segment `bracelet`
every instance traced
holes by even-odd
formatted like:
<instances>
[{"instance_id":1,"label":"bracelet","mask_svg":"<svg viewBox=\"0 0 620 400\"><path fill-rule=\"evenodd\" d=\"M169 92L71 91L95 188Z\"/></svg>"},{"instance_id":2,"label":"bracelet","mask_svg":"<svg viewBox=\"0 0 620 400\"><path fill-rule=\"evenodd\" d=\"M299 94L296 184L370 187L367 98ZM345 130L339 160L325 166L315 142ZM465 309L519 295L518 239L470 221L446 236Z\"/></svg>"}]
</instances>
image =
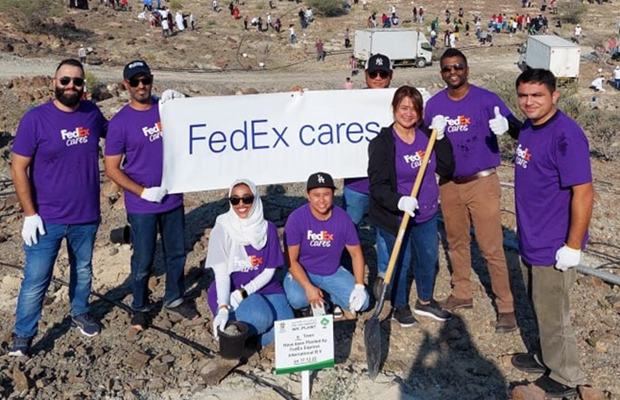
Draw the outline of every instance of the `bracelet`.
<instances>
[{"instance_id":1,"label":"bracelet","mask_svg":"<svg viewBox=\"0 0 620 400\"><path fill-rule=\"evenodd\" d=\"M146 189L146 187L143 187L140 193L140 196L141 198L144 193Z\"/></svg>"},{"instance_id":2,"label":"bracelet","mask_svg":"<svg viewBox=\"0 0 620 400\"><path fill-rule=\"evenodd\" d=\"M241 287L239 290L241 294L243 300L244 299L248 297L248 294L246 290L244 289L246 288Z\"/></svg>"},{"instance_id":3,"label":"bracelet","mask_svg":"<svg viewBox=\"0 0 620 400\"><path fill-rule=\"evenodd\" d=\"M218 310L226 309L227 311L229 310L229 306L227 305L222 305L218 307Z\"/></svg>"}]
</instances>

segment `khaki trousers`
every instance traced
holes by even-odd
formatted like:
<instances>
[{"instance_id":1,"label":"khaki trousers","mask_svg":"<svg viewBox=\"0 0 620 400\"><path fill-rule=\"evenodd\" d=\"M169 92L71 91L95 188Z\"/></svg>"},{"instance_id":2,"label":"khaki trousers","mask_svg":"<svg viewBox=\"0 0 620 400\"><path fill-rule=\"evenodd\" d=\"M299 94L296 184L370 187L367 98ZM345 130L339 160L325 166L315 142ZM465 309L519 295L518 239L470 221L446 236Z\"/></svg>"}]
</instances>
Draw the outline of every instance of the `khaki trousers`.
<instances>
[{"instance_id":1,"label":"khaki trousers","mask_svg":"<svg viewBox=\"0 0 620 400\"><path fill-rule=\"evenodd\" d=\"M441 209L443 214L449 249L449 255L452 268L452 295L461 299L472 299L471 270L471 243L470 228L473 223L477 243L486 261L491 280L492 290L496 297L496 303L499 313L508 313L514 311L514 303L503 245L503 236L500 215L500 200L501 190L497 173L463 184L457 184L451 181L440 186Z\"/></svg>"},{"instance_id":2,"label":"khaki trousers","mask_svg":"<svg viewBox=\"0 0 620 400\"><path fill-rule=\"evenodd\" d=\"M557 270L552 266L531 266L522 261L522 270L526 287L530 295L537 321L543 362L551 371L549 377L567 386L574 387L585 383L585 378L580 366L576 338L571 324L570 315L569 297L570 291L576 279L576 271L573 267L565 272Z\"/></svg>"}]
</instances>

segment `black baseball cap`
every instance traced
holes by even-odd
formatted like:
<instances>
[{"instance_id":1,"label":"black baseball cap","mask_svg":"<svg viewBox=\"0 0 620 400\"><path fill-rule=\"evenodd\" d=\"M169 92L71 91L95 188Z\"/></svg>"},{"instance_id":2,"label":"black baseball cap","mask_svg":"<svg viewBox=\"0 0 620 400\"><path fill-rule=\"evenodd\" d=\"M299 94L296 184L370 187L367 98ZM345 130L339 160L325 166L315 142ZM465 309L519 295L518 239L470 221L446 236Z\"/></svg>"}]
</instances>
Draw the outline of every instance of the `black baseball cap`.
<instances>
[{"instance_id":1,"label":"black baseball cap","mask_svg":"<svg viewBox=\"0 0 620 400\"><path fill-rule=\"evenodd\" d=\"M124 79L128 80L135 76L139 74L151 75L151 71L149 67L144 60L134 60L126 65L124 68L123 75Z\"/></svg>"},{"instance_id":2,"label":"black baseball cap","mask_svg":"<svg viewBox=\"0 0 620 400\"><path fill-rule=\"evenodd\" d=\"M327 173L323 172L318 172L313 174L308 178L307 185L307 191L316 188L328 188L335 189L334 181L331 175Z\"/></svg>"},{"instance_id":3,"label":"black baseball cap","mask_svg":"<svg viewBox=\"0 0 620 400\"><path fill-rule=\"evenodd\" d=\"M382 54L376 54L371 57L368 60L365 67L366 72L372 72L385 71L389 73L393 72L390 60L388 57Z\"/></svg>"}]
</instances>

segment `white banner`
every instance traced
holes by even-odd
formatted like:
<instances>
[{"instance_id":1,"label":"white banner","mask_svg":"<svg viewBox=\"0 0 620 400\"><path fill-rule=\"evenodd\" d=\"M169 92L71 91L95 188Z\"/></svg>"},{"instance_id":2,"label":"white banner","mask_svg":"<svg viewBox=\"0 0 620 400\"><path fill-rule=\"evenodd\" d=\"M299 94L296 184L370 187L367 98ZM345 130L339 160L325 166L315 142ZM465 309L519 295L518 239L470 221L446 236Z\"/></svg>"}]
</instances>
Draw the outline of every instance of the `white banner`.
<instances>
[{"instance_id":1,"label":"white banner","mask_svg":"<svg viewBox=\"0 0 620 400\"><path fill-rule=\"evenodd\" d=\"M351 90L294 92L252 95L190 98L177 99L164 103L160 111L164 134L164 171L162 185L172 193L228 188L235 179L249 178L259 185L305 181L310 174L320 171L329 173L335 178L366 176L368 144L382 128L392 123L391 102L395 89ZM422 94L427 98L429 93L424 90Z\"/></svg>"}]
</instances>

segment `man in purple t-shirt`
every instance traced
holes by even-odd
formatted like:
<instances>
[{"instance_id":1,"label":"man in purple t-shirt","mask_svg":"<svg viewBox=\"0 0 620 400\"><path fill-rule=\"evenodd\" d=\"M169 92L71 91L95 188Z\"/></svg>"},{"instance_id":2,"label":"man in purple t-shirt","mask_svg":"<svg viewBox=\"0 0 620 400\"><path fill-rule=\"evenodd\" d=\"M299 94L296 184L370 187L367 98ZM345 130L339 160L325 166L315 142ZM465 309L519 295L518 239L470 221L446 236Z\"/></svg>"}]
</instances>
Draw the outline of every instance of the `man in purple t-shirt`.
<instances>
[{"instance_id":1,"label":"man in purple t-shirt","mask_svg":"<svg viewBox=\"0 0 620 400\"><path fill-rule=\"evenodd\" d=\"M63 239L66 239L70 270L69 294L71 305L72 326L78 328L81 333L90 337L97 335L101 330L100 326L89 314L89 297L91 292L93 247L100 220L99 188L100 184L98 166L99 140L106 132L107 122L98 108L89 101L81 101L85 86L83 65L78 60L68 59L61 62L57 68L54 79L54 99L29 111L22 119L17 130L12 151L11 169L14 186L25 216L22 234L26 259L23 281L18 298L13 340L9 355L27 356L41 315L44 297L52 278L54 265Z\"/></svg>"},{"instance_id":2,"label":"man in purple t-shirt","mask_svg":"<svg viewBox=\"0 0 620 400\"><path fill-rule=\"evenodd\" d=\"M309 203L299 208L289 215L284 231L289 269L284 280L284 286L289 302L294 309L301 310L303 315L309 307L323 307L327 298L336 306L349 311L362 311L368 307L369 301L364 284L364 259L355 227L346 212L333 204L335 186L332 178L328 173L318 172L310 176L307 182L307 196ZM353 275L340 265L341 254L346 247L352 261Z\"/></svg>"},{"instance_id":3,"label":"man in purple t-shirt","mask_svg":"<svg viewBox=\"0 0 620 400\"><path fill-rule=\"evenodd\" d=\"M433 115L443 115L447 117L447 127L445 133L452 143L455 165L455 170L451 179L440 179L440 199L447 237L452 273L452 293L443 303L443 308L449 311L473 307L470 227L473 222L477 242L486 261L498 311L498 316L495 330L499 333L511 332L517 329L514 311L514 303L503 245L503 238L500 215L500 196L501 190L495 168L500 165L500 153L496 136L509 132L514 137L518 132L520 124L496 94L468 83L469 69L465 55L457 49L446 49L440 60L441 76L448 87L433 96L427 103L425 110L425 123L430 126Z\"/></svg>"},{"instance_id":4,"label":"man in purple t-shirt","mask_svg":"<svg viewBox=\"0 0 620 400\"><path fill-rule=\"evenodd\" d=\"M111 119L105 150L105 167L107 176L124 189L125 201L133 248L130 279L133 298L131 306L134 313L131 323L134 328L142 330L148 326L148 313L151 308L148 297L148 281L153 267L158 230L161 234L166 273L166 284L163 302L166 312L191 320L199 316L195 307L184 299L184 270L186 258L185 249L183 195L168 195L166 189L161 186L163 167L163 134L158 105L152 98L153 76L147 64L141 60L135 60L125 66L123 74L123 84L130 94L130 101ZM163 99L183 95L171 91L173 95L164 94Z\"/></svg>"},{"instance_id":5,"label":"man in purple t-shirt","mask_svg":"<svg viewBox=\"0 0 620 400\"><path fill-rule=\"evenodd\" d=\"M585 378L580 366L578 350L575 335L570 322L569 295L576 278L575 266L579 264L582 249L587 239L587 232L593 208L593 190L588 141L578 124L555 107L560 94L556 90L556 79L550 71L539 69L531 69L521 74L516 81L519 106L527 118L519 135L518 144L515 154L515 198L520 250L526 287L530 293L539 331L540 353L516 354L512 359L513 365L522 371L545 374L534 383L543 389L549 397L576 397L576 386L584 384Z\"/></svg>"}]
</instances>

